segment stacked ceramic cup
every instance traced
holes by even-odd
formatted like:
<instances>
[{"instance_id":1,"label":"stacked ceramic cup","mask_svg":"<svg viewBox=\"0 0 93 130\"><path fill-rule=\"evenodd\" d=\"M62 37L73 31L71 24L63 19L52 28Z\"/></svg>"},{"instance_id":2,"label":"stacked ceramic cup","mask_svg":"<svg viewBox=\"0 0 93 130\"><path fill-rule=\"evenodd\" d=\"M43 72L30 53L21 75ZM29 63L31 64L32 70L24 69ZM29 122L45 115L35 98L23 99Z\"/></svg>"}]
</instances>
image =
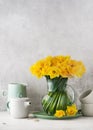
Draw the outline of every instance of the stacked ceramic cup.
<instances>
[{"instance_id":1,"label":"stacked ceramic cup","mask_svg":"<svg viewBox=\"0 0 93 130\"><path fill-rule=\"evenodd\" d=\"M11 116L15 118L23 118L28 117L28 116L30 109L31 103L30 98L27 97L27 88L26 90L27 85L25 84L15 83L12 83L8 84L8 94L7 105L7 109L10 113Z\"/></svg>"},{"instance_id":2,"label":"stacked ceramic cup","mask_svg":"<svg viewBox=\"0 0 93 130\"><path fill-rule=\"evenodd\" d=\"M85 91L80 95L81 109L84 116L93 116L93 90L91 89Z\"/></svg>"}]
</instances>

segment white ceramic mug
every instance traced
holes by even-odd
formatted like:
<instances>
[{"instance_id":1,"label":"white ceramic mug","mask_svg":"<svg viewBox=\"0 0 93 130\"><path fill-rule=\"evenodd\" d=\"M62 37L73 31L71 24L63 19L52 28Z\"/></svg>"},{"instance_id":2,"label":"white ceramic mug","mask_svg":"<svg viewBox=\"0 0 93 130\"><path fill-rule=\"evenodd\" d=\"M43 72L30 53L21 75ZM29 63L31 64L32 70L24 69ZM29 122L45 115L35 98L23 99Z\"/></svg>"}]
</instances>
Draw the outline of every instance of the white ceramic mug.
<instances>
[{"instance_id":1,"label":"white ceramic mug","mask_svg":"<svg viewBox=\"0 0 93 130\"><path fill-rule=\"evenodd\" d=\"M15 118L24 118L28 117L29 111L30 111L31 101L29 98L11 98L9 103L10 111L10 115Z\"/></svg>"},{"instance_id":2,"label":"white ceramic mug","mask_svg":"<svg viewBox=\"0 0 93 130\"><path fill-rule=\"evenodd\" d=\"M86 104L93 104L93 90L92 89L88 89L90 90L87 90L81 94L79 100L80 98L81 103Z\"/></svg>"},{"instance_id":3,"label":"white ceramic mug","mask_svg":"<svg viewBox=\"0 0 93 130\"><path fill-rule=\"evenodd\" d=\"M85 116L93 116L93 104L81 104L82 115L83 114Z\"/></svg>"}]
</instances>

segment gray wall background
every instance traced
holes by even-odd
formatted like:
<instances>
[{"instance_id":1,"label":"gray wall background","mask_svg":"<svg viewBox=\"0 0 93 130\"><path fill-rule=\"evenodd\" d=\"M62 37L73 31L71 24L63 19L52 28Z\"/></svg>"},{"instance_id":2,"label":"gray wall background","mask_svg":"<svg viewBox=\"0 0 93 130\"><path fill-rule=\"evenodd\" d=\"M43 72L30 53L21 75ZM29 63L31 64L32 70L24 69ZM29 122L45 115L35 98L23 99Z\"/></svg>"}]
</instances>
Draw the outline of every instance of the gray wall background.
<instances>
[{"instance_id":1,"label":"gray wall background","mask_svg":"<svg viewBox=\"0 0 93 130\"><path fill-rule=\"evenodd\" d=\"M93 1L91 0L0 0L0 110L6 110L6 104L8 84L12 82L27 83L28 85L27 89L28 95L32 101L32 110L38 110L42 109L41 102L42 97L46 94L47 90L47 86L46 82L44 78L38 79L29 72L29 68L32 64L38 60L47 56L48 55L71 55L72 58L83 61L86 67L87 71L85 75L80 79L70 79L69 82L76 91L76 101L79 105L78 95L79 96L83 90L90 88L93 88ZM6 93L2 92L6 91Z\"/></svg>"}]
</instances>

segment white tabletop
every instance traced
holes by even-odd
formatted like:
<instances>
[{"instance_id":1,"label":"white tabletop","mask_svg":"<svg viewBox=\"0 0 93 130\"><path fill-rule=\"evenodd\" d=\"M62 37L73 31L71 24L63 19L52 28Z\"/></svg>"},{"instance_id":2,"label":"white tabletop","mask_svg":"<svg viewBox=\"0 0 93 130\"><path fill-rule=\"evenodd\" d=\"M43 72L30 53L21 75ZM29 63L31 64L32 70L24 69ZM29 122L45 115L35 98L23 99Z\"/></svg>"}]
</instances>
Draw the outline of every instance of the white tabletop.
<instances>
[{"instance_id":1,"label":"white tabletop","mask_svg":"<svg viewBox=\"0 0 93 130\"><path fill-rule=\"evenodd\" d=\"M0 112L0 130L93 130L93 117L80 117L72 119L66 120L51 120L45 119L33 118L29 117L31 118L18 119L14 119L14 118L10 116L8 112Z\"/></svg>"}]
</instances>

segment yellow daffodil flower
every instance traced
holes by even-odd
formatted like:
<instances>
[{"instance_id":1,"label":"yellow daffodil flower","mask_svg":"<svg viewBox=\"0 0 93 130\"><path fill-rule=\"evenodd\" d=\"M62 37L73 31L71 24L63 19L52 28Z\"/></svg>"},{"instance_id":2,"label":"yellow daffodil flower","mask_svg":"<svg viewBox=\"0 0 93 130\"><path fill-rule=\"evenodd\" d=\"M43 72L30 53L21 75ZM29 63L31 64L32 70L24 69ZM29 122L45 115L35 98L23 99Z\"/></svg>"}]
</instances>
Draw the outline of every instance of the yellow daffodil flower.
<instances>
[{"instance_id":1,"label":"yellow daffodil flower","mask_svg":"<svg viewBox=\"0 0 93 130\"><path fill-rule=\"evenodd\" d=\"M73 106L67 106L66 115L68 116L72 116L76 115L77 111L78 112L77 108L75 104L71 105Z\"/></svg>"},{"instance_id":2,"label":"yellow daffodil flower","mask_svg":"<svg viewBox=\"0 0 93 130\"><path fill-rule=\"evenodd\" d=\"M65 112L62 110L56 110L56 113L54 115L55 117L60 118L64 116L65 116Z\"/></svg>"}]
</instances>

